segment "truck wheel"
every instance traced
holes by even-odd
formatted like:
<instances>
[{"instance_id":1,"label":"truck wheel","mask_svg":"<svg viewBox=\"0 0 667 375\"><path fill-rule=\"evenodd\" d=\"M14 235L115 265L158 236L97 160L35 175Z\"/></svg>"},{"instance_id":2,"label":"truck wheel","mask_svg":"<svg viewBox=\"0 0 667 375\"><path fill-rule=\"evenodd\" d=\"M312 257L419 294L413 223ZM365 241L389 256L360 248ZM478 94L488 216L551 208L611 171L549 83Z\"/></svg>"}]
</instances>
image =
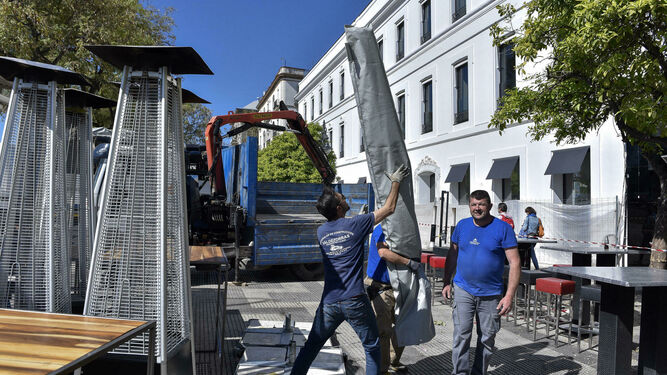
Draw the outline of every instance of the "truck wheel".
<instances>
[{"instance_id":1,"label":"truck wheel","mask_svg":"<svg viewBox=\"0 0 667 375\"><path fill-rule=\"evenodd\" d=\"M323 263L309 263L307 264L295 264L291 265L290 269L293 274L299 279L305 281L321 280L324 273L324 267Z\"/></svg>"}]
</instances>

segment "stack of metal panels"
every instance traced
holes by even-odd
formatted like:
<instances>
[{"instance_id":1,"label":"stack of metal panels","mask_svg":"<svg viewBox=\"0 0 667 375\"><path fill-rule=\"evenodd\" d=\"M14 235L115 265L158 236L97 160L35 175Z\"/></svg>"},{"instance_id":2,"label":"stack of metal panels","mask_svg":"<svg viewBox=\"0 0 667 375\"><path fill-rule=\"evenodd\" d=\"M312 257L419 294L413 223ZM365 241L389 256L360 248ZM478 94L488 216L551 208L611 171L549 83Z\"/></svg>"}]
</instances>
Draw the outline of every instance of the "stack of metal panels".
<instances>
[{"instance_id":1,"label":"stack of metal panels","mask_svg":"<svg viewBox=\"0 0 667 375\"><path fill-rule=\"evenodd\" d=\"M87 46L89 50L106 61L123 69L123 73L109 155L98 226L96 232L84 312L86 315L157 321L157 335L156 356L163 372L194 373L188 255L187 216L186 207L183 129L182 125L180 80L170 74L213 74L192 47ZM115 353L146 355L148 348L148 335L143 335L116 349ZM189 365L173 371L172 356L184 352L188 344Z\"/></svg>"},{"instance_id":2,"label":"stack of metal panels","mask_svg":"<svg viewBox=\"0 0 667 375\"><path fill-rule=\"evenodd\" d=\"M14 79L0 150L0 307L52 312L71 312L71 301L69 285L69 264L68 239L65 201L65 111L64 94L56 85L69 83L87 85L84 78L78 74L57 66L7 57L0 57L0 74L6 79Z\"/></svg>"},{"instance_id":3,"label":"stack of metal panels","mask_svg":"<svg viewBox=\"0 0 667 375\"><path fill-rule=\"evenodd\" d=\"M106 98L75 89L65 89L66 155L66 203L70 256L72 266L70 270L70 288L73 297L84 298L85 294L90 260L92 253L92 247L96 218L92 198L93 160L92 156L93 144L92 127L93 119L92 108L114 107L117 103Z\"/></svg>"},{"instance_id":4,"label":"stack of metal panels","mask_svg":"<svg viewBox=\"0 0 667 375\"><path fill-rule=\"evenodd\" d=\"M251 319L241 340L241 344L245 350L243 355L239 362L235 374L255 375L264 374L290 374L295 359L302 348L311 329L312 324L304 322L294 322L288 315L284 322ZM342 348L332 346L331 340L327 340L310 366L308 374L320 375L345 375L345 368Z\"/></svg>"}]
</instances>

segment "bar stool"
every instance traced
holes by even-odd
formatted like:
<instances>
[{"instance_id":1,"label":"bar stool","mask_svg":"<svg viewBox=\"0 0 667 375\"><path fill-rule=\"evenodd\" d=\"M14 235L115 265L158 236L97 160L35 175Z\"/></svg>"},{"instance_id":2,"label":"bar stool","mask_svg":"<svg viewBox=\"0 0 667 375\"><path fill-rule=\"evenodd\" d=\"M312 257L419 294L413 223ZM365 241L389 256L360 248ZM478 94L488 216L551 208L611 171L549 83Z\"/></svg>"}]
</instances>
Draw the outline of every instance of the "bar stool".
<instances>
[{"instance_id":1,"label":"bar stool","mask_svg":"<svg viewBox=\"0 0 667 375\"><path fill-rule=\"evenodd\" d=\"M431 253L421 253L421 263L425 265L425 272L428 277L429 274L429 259L435 255Z\"/></svg>"},{"instance_id":2,"label":"bar stool","mask_svg":"<svg viewBox=\"0 0 667 375\"><path fill-rule=\"evenodd\" d=\"M577 329L577 336L578 352L581 353L581 332L584 328L581 324L582 320L582 312L583 308L581 306L584 301L588 301L599 304L601 300L601 288L599 284L595 284L591 285L582 285L580 289L578 319L579 325ZM590 308L590 323L585 329L589 332L589 349L592 348L593 340L593 334L599 334L599 330L595 329L594 322L594 315L595 308Z\"/></svg>"},{"instance_id":3,"label":"bar stool","mask_svg":"<svg viewBox=\"0 0 667 375\"><path fill-rule=\"evenodd\" d=\"M444 270L446 262L446 257L440 256L434 256L429 257L429 265L432 271L431 280L432 290L436 289L435 288L436 275L439 269ZM430 303L433 305L435 293L431 293L432 298Z\"/></svg>"},{"instance_id":4,"label":"bar stool","mask_svg":"<svg viewBox=\"0 0 667 375\"><path fill-rule=\"evenodd\" d=\"M536 280L536 304L534 310L533 321L534 336L533 341L537 341L537 324L538 320L545 323L546 338L548 337L551 324L554 324L555 330L554 340L556 348L558 345L558 336L561 323L570 323L568 335L568 345L571 341L572 321L572 314L570 309L570 321L561 322L562 297L565 295L572 295L575 291L575 281L551 277L541 278ZM542 318L538 318L537 313L538 308L537 304L540 305L539 309L541 310L541 302L538 297L538 292L547 293L547 312L546 316ZM551 317L551 296L556 295L555 316Z\"/></svg>"},{"instance_id":5,"label":"bar stool","mask_svg":"<svg viewBox=\"0 0 667 375\"><path fill-rule=\"evenodd\" d=\"M518 325L517 320L518 313L521 313L526 324L527 333L530 329L530 325L529 323L531 311L531 293L532 286L536 284L536 279L544 278L552 276L552 274L548 272L540 270L532 270L522 269L519 280L519 285L521 285L523 289L523 298L517 298L516 291L513 300L513 315L515 326ZM509 266L506 266L507 271L509 274ZM506 320L509 321L509 315ZM521 304L517 303L521 301Z\"/></svg>"}]
</instances>

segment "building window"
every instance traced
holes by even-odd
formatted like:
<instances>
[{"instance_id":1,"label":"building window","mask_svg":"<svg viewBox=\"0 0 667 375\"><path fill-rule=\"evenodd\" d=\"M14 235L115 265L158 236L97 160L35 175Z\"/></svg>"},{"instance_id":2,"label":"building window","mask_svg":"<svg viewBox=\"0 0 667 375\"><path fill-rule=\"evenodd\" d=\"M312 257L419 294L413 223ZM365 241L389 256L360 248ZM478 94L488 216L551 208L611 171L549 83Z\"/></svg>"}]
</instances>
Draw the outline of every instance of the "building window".
<instances>
[{"instance_id":1,"label":"building window","mask_svg":"<svg viewBox=\"0 0 667 375\"><path fill-rule=\"evenodd\" d=\"M329 150L332 150L333 148L333 129L332 127L328 129L328 140L330 148Z\"/></svg>"},{"instance_id":2,"label":"building window","mask_svg":"<svg viewBox=\"0 0 667 375\"><path fill-rule=\"evenodd\" d=\"M340 95L339 99L342 101L344 99L345 95L345 75L344 71L341 71L340 74Z\"/></svg>"},{"instance_id":3,"label":"building window","mask_svg":"<svg viewBox=\"0 0 667 375\"><path fill-rule=\"evenodd\" d=\"M427 171L419 174L414 187L416 194L416 198L415 202L418 204L426 204L435 202L436 196L436 177L435 173Z\"/></svg>"},{"instance_id":4,"label":"building window","mask_svg":"<svg viewBox=\"0 0 667 375\"><path fill-rule=\"evenodd\" d=\"M428 133L433 130L433 112L432 81L428 81L423 83L422 88L422 134Z\"/></svg>"},{"instance_id":5,"label":"building window","mask_svg":"<svg viewBox=\"0 0 667 375\"><path fill-rule=\"evenodd\" d=\"M397 44L396 61L398 61L404 57L405 50L404 27L404 23L402 20L397 26Z\"/></svg>"},{"instance_id":6,"label":"building window","mask_svg":"<svg viewBox=\"0 0 667 375\"><path fill-rule=\"evenodd\" d=\"M469 201L470 191L470 173L468 168L465 174L463 179L458 183L458 187L457 192L458 193L457 197L459 205L467 205Z\"/></svg>"},{"instance_id":7,"label":"building window","mask_svg":"<svg viewBox=\"0 0 667 375\"><path fill-rule=\"evenodd\" d=\"M332 80L330 81L329 82L329 93L328 104L328 108L330 108L332 107L333 99L333 80Z\"/></svg>"},{"instance_id":8,"label":"building window","mask_svg":"<svg viewBox=\"0 0 667 375\"><path fill-rule=\"evenodd\" d=\"M345 157L344 156L344 124L341 124L340 127L339 149L339 158Z\"/></svg>"},{"instance_id":9,"label":"building window","mask_svg":"<svg viewBox=\"0 0 667 375\"><path fill-rule=\"evenodd\" d=\"M406 129L405 126L406 119L405 104L405 94L400 94L397 98L397 107L399 123L401 130L403 138L404 140L405 138Z\"/></svg>"},{"instance_id":10,"label":"building window","mask_svg":"<svg viewBox=\"0 0 667 375\"><path fill-rule=\"evenodd\" d=\"M378 48L381 62L382 60L383 62L383 39L380 39L378 42Z\"/></svg>"},{"instance_id":11,"label":"building window","mask_svg":"<svg viewBox=\"0 0 667 375\"><path fill-rule=\"evenodd\" d=\"M587 152L579 172L575 173L563 174L563 182L564 204L577 205L585 205L591 203L590 170L590 152Z\"/></svg>"},{"instance_id":12,"label":"building window","mask_svg":"<svg viewBox=\"0 0 667 375\"><path fill-rule=\"evenodd\" d=\"M453 14L453 22L455 22L465 15L466 13L466 0L453 0L454 11Z\"/></svg>"},{"instance_id":13,"label":"building window","mask_svg":"<svg viewBox=\"0 0 667 375\"><path fill-rule=\"evenodd\" d=\"M501 180L502 184L501 191L501 196L503 201L516 200L520 200L520 164L518 160L515 166L510 177Z\"/></svg>"},{"instance_id":14,"label":"building window","mask_svg":"<svg viewBox=\"0 0 667 375\"><path fill-rule=\"evenodd\" d=\"M498 49L498 62L499 78L498 97L499 99L506 95L506 91L516 87L515 53L513 49L515 44L509 43L501 45Z\"/></svg>"},{"instance_id":15,"label":"building window","mask_svg":"<svg viewBox=\"0 0 667 375\"><path fill-rule=\"evenodd\" d=\"M313 97L312 95L310 103L311 115L311 121L314 120L315 116L314 95Z\"/></svg>"},{"instance_id":16,"label":"building window","mask_svg":"<svg viewBox=\"0 0 667 375\"><path fill-rule=\"evenodd\" d=\"M431 36L431 9L430 0L427 0L422 3L421 10L421 43L425 43L426 41L430 40Z\"/></svg>"},{"instance_id":17,"label":"building window","mask_svg":"<svg viewBox=\"0 0 667 375\"><path fill-rule=\"evenodd\" d=\"M455 91L456 103L454 124L456 124L467 121L469 120L468 111L468 65L467 62L460 65L455 68L455 83L456 81Z\"/></svg>"},{"instance_id":18,"label":"building window","mask_svg":"<svg viewBox=\"0 0 667 375\"><path fill-rule=\"evenodd\" d=\"M320 87L319 94L319 114L321 115L323 111L323 91Z\"/></svg>"},{"instance_id":19,"label":"building window","mask_svg":"<svg viewBox=\"0 0 667 375\"><path fill-rule=\"evenodd\" d=\"M308 110L307 106L307 102L304 102L304 113L303 117L304 121L307 121Z\"/></svg>"},{"instance_id":20,"label":"building window","mask_svg":"<svg viewBox=\"0 0 667 375\"><path fill-rule=\"evenodd\" d=\"M363 129L359 128L360 132L360 139L359 137L360 143L360 152L364 152L365 151L364 138L363 133Z\"/></svg>"}]
</instances>

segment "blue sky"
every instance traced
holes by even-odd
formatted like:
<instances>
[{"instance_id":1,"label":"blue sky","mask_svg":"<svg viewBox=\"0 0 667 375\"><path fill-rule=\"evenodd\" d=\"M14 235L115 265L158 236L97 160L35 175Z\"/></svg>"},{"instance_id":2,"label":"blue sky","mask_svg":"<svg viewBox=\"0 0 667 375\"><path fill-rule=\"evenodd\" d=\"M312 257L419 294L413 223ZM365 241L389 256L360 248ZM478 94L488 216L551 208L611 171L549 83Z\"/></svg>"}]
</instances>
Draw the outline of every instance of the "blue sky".
<instances>
[{"instance_id":1,"label":"blue sky","mask_svg":"<svg viewBox=\"0 0 667 375\"><path fill-rule=\"evenodd\" d=\"M194 47L216 75L210 76L187 75L183 77L182 86L213 103L209 106L214 115L221 115L252 102L266 90L282 64L294 67L310 69L342 34L346 24L350 24L361 12L369 2L368 0L194 0L187 1L166 0L147 0L148 4L158 8L172 7L175 24L174 33L176 37L175 45Z\"/></svg>"}]
</instances>

